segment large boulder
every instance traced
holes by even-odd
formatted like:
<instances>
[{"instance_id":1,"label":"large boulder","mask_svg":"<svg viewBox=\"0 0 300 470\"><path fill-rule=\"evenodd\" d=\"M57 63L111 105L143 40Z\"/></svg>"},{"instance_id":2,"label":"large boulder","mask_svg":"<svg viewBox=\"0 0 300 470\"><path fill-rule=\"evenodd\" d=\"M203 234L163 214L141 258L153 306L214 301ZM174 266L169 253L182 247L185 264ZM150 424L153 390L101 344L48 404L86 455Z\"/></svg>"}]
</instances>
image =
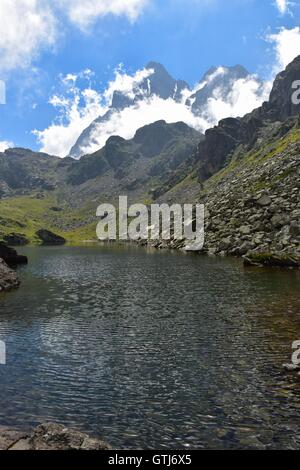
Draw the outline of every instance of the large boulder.
<instances>
[{"instance_id":1,"label":"large boulder","mask_svg":"<svg viewBox=\"0 0 300 470\"><path fill-rule=\"evenodd\" d=\"M78 431L69 429L62 425L50 423L46 423L39 426L31 432L16 432L10 429L0 428L0 450L10 450L14 451L35 450L45 451L52 450L92 450L96 451L105 450L111 450L110 445L103 441Z\"/></svg>"},{"instance_id":2,"label":"large boulder","mask_svg":"<svg viewBox=\"0 0 300 470\"><path fill-rule=\"evenodd\" d=\"M5 235L3 238L4 241L7 245L12 246L23 246L28 244L29 242L25 235L16 233L10 233L12 234Z\"/></svg>"},{"instance_id":3,"label":"large boulder","mask_svg":"<svg viewBox=\"0 0 300 470\"><path fill-rule=\"evenodd\" d=\"M7 246L4 242L0 242L0 258L5 261L8 265L13 267L22 264L27 264L29 259L25 256L19 255L18 254L16 250L12 248Z\"/></svg>"},{"instance_id":4,"label":"large boulder","mask_svg":"<svg viewBox=\"0 0 300 470\"><path fill-rule=\"evenodd\" d=\"M40 239L43 245L64 245L67 241L62 237L50 231L45 229L42 229L36 232L36 236Z\"/></svg>"},{"instance_id":5,"label":"large boulder","mask_svg":"<svg viewBox=\"0 0 300 470\"><path fill-rule=\"evenodd\" d=\"M16 272L10 268L8 266L4 261L4 260L0 258L0 292L7 292L13 289L15 289L19 287L20 283L20 281Z\"/></svg>"}]
</instances>

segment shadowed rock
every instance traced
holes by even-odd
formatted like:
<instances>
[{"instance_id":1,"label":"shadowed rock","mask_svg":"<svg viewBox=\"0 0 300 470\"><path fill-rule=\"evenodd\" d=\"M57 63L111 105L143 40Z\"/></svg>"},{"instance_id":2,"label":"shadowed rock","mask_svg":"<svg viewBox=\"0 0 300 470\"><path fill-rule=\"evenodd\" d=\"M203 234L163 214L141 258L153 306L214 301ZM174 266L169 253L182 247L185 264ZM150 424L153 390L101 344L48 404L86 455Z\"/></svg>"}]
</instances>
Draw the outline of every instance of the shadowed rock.
<instances>
[{"instance_id":1,"label":"shadowed rock","mask_svg":"<svg viewBox=\"0 0 300 470\"><path fill-rule=\"evenodd\" d=\"M42 229L36 232L37 237L41 240L41 241L43 245L64 245L67 241L62 237L50 231L43 229Z\"/></svg>"},{"instance_id":2,"label":"shadowed rock","mask_svg":"<svg viewBox=\"0 0 300 470\"><path fill-rule=\"evenodd\" d=\"M0 257L0 292L6 292L16 288L20 286L20 281L16 272L10 268L8 266Z\"/></svg>"},{"instance_id":3,"label":"shadowed rock","mask_svg":"<svg viewBox=\"0 0 300 470\"><path fill-rule=\"evenodd\" d=\"M0 243L0 258L5 261L8 265L14 267L21 264L26 264L28 263L28 259L26 256L18 255L17 251L1 242Z\"/></svg>"},{"instance_id":4,"label":"shadowed rock","mask_svg":"<svg viewBox=\"0 0 300 470\"><path fill-rule=\"evenodd\" d=\"M23 246L28 244L29 242L25 235L16 233L12 233L3 237L4 242L8 245L11 246Z\"/></svg>"}]
</instances>

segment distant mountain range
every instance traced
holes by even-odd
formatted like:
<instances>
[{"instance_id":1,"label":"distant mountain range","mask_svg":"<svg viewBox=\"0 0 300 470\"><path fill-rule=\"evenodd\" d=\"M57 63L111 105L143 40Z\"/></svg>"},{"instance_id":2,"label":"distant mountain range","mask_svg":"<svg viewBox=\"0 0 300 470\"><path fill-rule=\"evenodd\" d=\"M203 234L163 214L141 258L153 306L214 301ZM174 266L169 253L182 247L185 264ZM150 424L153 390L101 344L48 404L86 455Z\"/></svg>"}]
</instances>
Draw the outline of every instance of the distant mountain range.
<instances>
[{"instance_id":1,"label":"distant mountain range","mask_svg":"<svg viewBox=\"0 0 300 470\"><path fill-rule=\"evenodd\" d=\"M151 97L156 96L164 100L172 99L176 102L183 102L192 112L195 116L207 118L207 107L210 99L217 96L225 101L232 90L234 84L239 80L251 79L257 81L258 94L262 92L263 84L258 78L254 77L243 67L239 65L232 67L212 67L201 79L196 89L192 90L188 84L182 80L175 80L167 71L163 65L155 62L151 62L146 66L147 76L133 90L130 94L118 91L114 92L110 108L105 115L99 117L84 130L71 150L69 156L77 159L86 153L86 149L93 145L97 145L99 138L104 131L104 127L113 116L113 115L125 109L136 105L140 102Z\"/></svg>"}]
</instances>

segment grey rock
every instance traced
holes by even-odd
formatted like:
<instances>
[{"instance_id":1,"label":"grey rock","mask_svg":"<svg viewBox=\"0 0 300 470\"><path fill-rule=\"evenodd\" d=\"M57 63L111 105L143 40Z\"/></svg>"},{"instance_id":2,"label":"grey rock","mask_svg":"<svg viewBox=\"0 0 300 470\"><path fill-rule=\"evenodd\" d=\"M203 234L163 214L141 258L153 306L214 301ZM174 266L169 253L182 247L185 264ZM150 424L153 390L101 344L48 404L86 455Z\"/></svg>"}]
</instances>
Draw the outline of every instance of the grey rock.
<instances>
[{"instance_id":1,"label":"grey rock","mask_svg":"<svg viewBox=\"0 0 300 470\"><path fill-rule=\"evenodd\" d=\"M285 225L287 220L287 216L284 214L277 214L273 216L271 220L272 226L276 228L279 228Z\"/></svg>"},{"instance_id":2,"label":"grey rock","mask_svg":"<svg viewBox=\"0 0 300 470\"><path fill-rule=\"evenodd\" d=\"M224 251L228 250L228 249L231 245L231 240L227 238L222 240L221 241L219 245L219 249L220 251Z\"/></svg>"},{"instance_id":3,"label":"grey rock","mask_svg":"<svg viewBox=\"0 0 300 470\"><path fill-rule=\"evenodd\" d=\"M0 258L0 292L6 292L10 291L19 287L20 283L20 282L19 278L16 272L10 268L8 266L4 261L4 260Z\"/></svg>"},{"instance_id":4,"label":"grey rock","mask_svg":"<svg viewBox=\"0 0 300 470\"><path fill-rule=\"evenodd\" d=\"M289 229L289 233L294 237L298 237L300 234L300 227L298 222L294 221L292 221L290 226Z\"/></svg>"},{"instance_id":5,"label":"grey rock","mask_svg":"<svg viewBox=\"0 0 300 470\"><path fill-rule=\"evenodd\" d=\"M251 232L251 227L246 225L243 225L245 226L241 226L239 229L239 232L243 235L249 235Z\"/></svg>"},{"instance_id":6,"label":"grey rock","mask_svg":"<svg viewBox=\"0 0 300 470\"><path fill-rule=\"evenodd\" d=\"M263 207L268 206L272 203L272 199L267 195L262 196L260 199L258 199L257 203L258 205Z\"/></svg>"},{"instance_id":7,"label":"grey rock","mask_svg":"<svg viewBox=\"0 0 300 470\"><path fill-rule=\"evenodd\" d=\"M111 446L107 443L99 439L91 437L86 434L79 431L67 428L62 425L51 423L47 423L39 426L31 432L26 433L4 428L0 428L0 450L24 451L31 450L40 450L44 451L53 450L111 450Z\"/></svg>"}]
</instances>

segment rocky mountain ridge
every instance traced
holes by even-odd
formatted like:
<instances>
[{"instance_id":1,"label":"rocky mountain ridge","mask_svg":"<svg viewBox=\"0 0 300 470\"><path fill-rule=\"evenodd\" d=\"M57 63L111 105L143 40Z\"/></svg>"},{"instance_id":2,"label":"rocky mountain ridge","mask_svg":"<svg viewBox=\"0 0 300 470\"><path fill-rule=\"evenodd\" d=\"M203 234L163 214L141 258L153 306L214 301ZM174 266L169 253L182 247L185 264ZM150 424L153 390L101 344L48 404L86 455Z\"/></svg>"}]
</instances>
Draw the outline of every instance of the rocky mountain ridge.
<instances>
[{"instance_id":1,"label":"rocky mountain ridge","mask_svg":"<svg viewBox=\"0 0 300 470\"><path fill-rule=\"evenodd\" d=\"M186 106L191 109L192 113L196 116L204 115L210 99L216 96L225 100L232 91L234 83L238 80L243 80L250 79L251 76L245 68L239 65L231 67L211 67L204 75L197 86L196 90L191 90L190 86L183 80L175 80L168 72L163 65L155 62L149 62L145 69L149 75L141 81L133 90L130 94L116 90L113 95L111 106L104 116L100 116L84 130L70 151L70 156L77 159L85 153L85 149L97 144L97 140L107 122L112 118L114 114L137 104L145 99L156 96L164 100L172 99L176 102L185 102ZM258 88L263 88L263 83L256 78Z\"/></svg>"}]
</instances>

